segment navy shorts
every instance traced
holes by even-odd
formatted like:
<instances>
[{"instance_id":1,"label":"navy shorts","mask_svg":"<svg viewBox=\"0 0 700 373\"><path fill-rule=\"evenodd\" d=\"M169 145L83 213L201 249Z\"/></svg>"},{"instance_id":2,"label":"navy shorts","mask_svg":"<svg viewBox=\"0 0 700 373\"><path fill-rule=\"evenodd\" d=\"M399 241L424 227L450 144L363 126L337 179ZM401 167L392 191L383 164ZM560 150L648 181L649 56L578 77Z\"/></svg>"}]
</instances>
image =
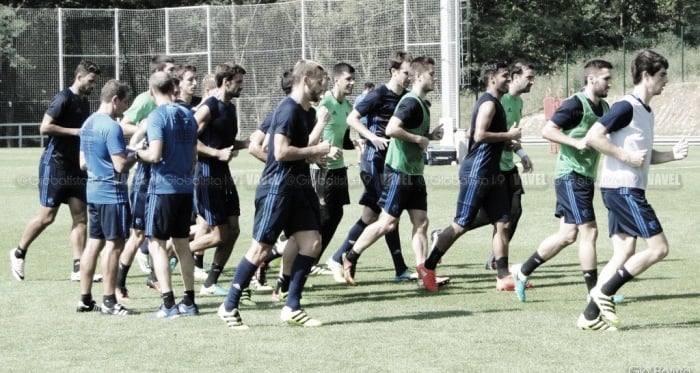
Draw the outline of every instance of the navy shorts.
<instances>
[{"instance_id":1,"label":"navy shorts","mask_svg":"<svg viewBox=\"0 0 700 373\"><path fill-rule=\"evenodd\" d=\"M240 202L238 192L227 165L225 171L219 167L212 167L210 163L199 162L197 166L195 193L196 206L195 208L198 214L203 217L209 226L217 226L229 223L228 222L230 216L240 216Z\"/></svg>"},{"instance_id":2,"label":"navy shorts","mask_svg":"<svg viewBox=\"0 0 700 373\"><path fill-rule=\"evenodd\" d=\"M127 203L106 204L98 204L88 203L89 238L94 239L104 239L108 240L127 239L129 235L130 211L129 207Z\"/></svg>"},{"instance_id":3,"label":"navy shorts","mask_svg":"<svg viewBox=\"0 0 700 373\"><path fill-rule=\"evenodd\" d=\"M143 231L145 228L145 221L146 208L148 200L148 193L136 190L132 190L130 194L131 212L132 213L131 226L134 229Z\"/></svg>"},{"instance_id":4,"label":"navy shorts","mask_svg":"<svg viewBox=\"0 0 700 373\"><path fill-rule=\"evenodd\" d=\"M623 233L635 237L649 238L663 232L662 226L655 213L651 205L647 202L644 190L636 188L601 188L602 197L604 204L608 210L609 232L611 236L618 233Z\"/></svg>"},{"instance_id":5,"label":"navy shorts","mask_svg":"<svg viewBox=\"0 0 700 373\"><path fill-rule=\"evenodd\" d=\"M145 163L138 163L133 177L129 199L130 197L131 213L132 217L131 226L134 229L143 231L145 228L145 220L146 208L148 200L148 185L150 181L150 165Z\"/></svg>"},{"instance_id":6,"label":"navy shorts","mask_svg":"<svg viewBox=\"0 0 700 373\"><path fill-rule=\"evenodd\" d=\"M45 153L39 165L39 184L38 182L40 200L40 204L45 207L54 208L59 207L62 203L67 203L69 198L76 198L86 203L86 193L87 173L77 168L67 168L62 164L52 159L45 161L44 158L48 156Z\"/></svg>"},{"instance_id":7,"label":"navy shorts","mask_svg":"<svg viewBox=\"0 0 700 373\"><path fill-rule=\"evenodd\" d=\"M170 238L188 238L190 231L190 225L193 201L191 192L182 194L153 194L149 195L149 201L146 214L146 223L145 236L152 237L162 240L166 240Z\"/></svg>"},{"instance_id":8,"label":"navy shorts","mask_svg":"<svg viewBox=\"0 0 700 373\"><path fill-rule=\"evenodd\" d=\"M425 180L422 175L408 175L392 169L386 165L385 175L387 184L378 203L386 213L398 219L404 210L418 210L427 211L427 193Z\"/></svg>"},{"instance_id":9,"label":"navy shorts","mask_svg":"<svg viewBox=\"0 0 700 373\"><path fill-rule=\"evenodd\" d=\"M511 170L509 171L500 171L504 178L504 186L509 204L509 216L513 224L517 224L517 220L522 214L521 196L525 193L522 184L522 180L516 167ZM470 230L494 223L486 210L485 206L482 205L476 217L471 222L468 228Z\"/></svg>"},{"instance_id":10,"label":"navy shorts","mask_svg":"<svg viewBox=\"0 0 700 373\"><path fill-rule=\"evenodd\" d=\"M374 212L378 214L382 211L379 202L386 184L386 176L384 173L384 159L377 158L370 162L363 160L363 165L360 174L361 179L365 187L365 189L360 199L359 204L371 208Z\"/></svg>"},{"instance_id":11,"label":"navy shorts","mask_svg":"<svg viewBox=\"0 0 700 373\"><path fill-rule=\"evenodd\" d=\"M349 189L348 184L347 168L324 170L316 168L311 168L311 176L314 183L314 189L320 201L323 201L326 206L339 206L341 207L350 203Z\"/></svg>"},{"instance_id":12,"label":"navy shorts","mask_svg":"<svg viewBox=\"0 0 700 373\"><path fill-rule=\"evenodd\" d=\"M564 217L565 224L574 224L579 225L596 220L594 211L593 202L595 187L595 180L591 178L573 172L562 176L554 180L556 195L555 217L559 218Z\"/></svg>"},{"instance_id":13,"label":"navy shorts","mask_svg":"<svg viewBox=\"0 0 700 373\"><path fill-rule=\"evenodd\" d=\"M287 237L291 237L295 233L301 231L318 231L320 227L320 206L317 196L312 188L291 189L285 194L270 193L255 200L256 209L253 228L253 238L258 242L271 245L275 243L281 232L284 232Z\"/></svg>"},{"instance_id":14,"label":"navy shorts","mask_svg":"<svg viewBox=\"0 0 700 373\"><path fill-rule=\"evenodd\" d=\"M490 223L510 221L509 211L510 209L510 204L507 190L504 183L505 177L500 173L491 178L478 178L460 177L460 189L457 204L456 214L454 219L454 223L464 228L472 226L479 210L483 208Z\"/></svg>"}]
</instances>

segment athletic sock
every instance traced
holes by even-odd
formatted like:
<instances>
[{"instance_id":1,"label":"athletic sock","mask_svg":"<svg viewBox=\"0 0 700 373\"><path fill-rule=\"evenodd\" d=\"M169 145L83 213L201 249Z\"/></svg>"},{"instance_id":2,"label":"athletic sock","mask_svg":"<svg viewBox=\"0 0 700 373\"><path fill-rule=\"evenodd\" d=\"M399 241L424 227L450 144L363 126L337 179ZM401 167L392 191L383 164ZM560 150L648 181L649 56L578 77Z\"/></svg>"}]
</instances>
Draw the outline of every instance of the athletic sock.
<instances>
[{"instance_id":1,"label":"athletic sock","mask_svg":"<svg viewBox=\"0 0 700 373\"><path fill-rule=\"evenodd\" d=\"M141 245L139 249L144 255L149 255L148 244L148 240L144 240Z\"/></svg>"},{"instance_id":2,"label":"athletic sock","mask_svg":"<svg viewBox=\"0 0 700 373\"><path fill-rule=\"evenodd\" d=\"M435 247L430 253L424 264L427 269L434 270L436 269L437 265L441 259L444 254L439 250Z\"/></svg>"},{"instance_id":3,"label":"athletic sock","mask_svg":"<svg viewBox=\"0 0 700 373\"><path fill-rule=\"evenodd\" d=\"M194 290L186 290L185 289L183 298L181 302L187 306L192 306L195 302L195 294Z\"/></svg>"},{"instance_id":4,"label":"athletic sock","mask_svg":"<svg viewBox=\"0 0 700 373\"><path fill-rule=\"evenodd\" d=\"M277 277L275 288L275 293L279 295L280 294L288 292L290 279L291 276L282 274L284 275L281 275Z\"/></svg>"},{"instance_id":5,"label":"athletic sock","mask_svg":"<svg viewBox=\"0 0 700 373\"><path fill-rule=\"evenodd\" d=\"M208 273L207 278L204 283L205 288L206 287L210 287L218 282L218 279L223 269L223 266L216 264L212 264L211 269Z\"/></svg>"},{"instance_id":6,"label":"athletic sock","mask_svg":"<svg viewBox=\"0 0 700 373\"><path fill-rule=\"evenodd\" d=\"M544 259L535 251L521 266L520 270L523 275L528 276L532 274L539 266L543 264L546 260Z\"/></svg>"},{"instance_id":7,"label":"athletic sock","mask_svg":"<svg viewBox=\"0 0 700 373\"><path fill-rule=\"evenodd\" d=\"M130 268L130 265L126 265L119 262L119 264L116 282L116 286L118 287L125 288L126 286L125 282Z\"/></svg>"},{"instance_id":8,"label":"athletic sock","mask_svg":"<svg viewBox=\"0 0 700 373\"><path fill-rule=\"evenodd\" d=\"M237 267L230 287L229 292L224 301L225 310L229 312L235 308L238 308L243 289L248 288L250 281L258 267L254 264L250 262L244 257L243 257Z\"/></svg>"},{"instance_id":9,"label":"athletic sock","mask_svg":"<svg viewBox=\"0 0 700 373\"><path fill-rule=\"evenodd\" d=\"M615 294L622 286L633 278L633 277L624 267L620 267L616 272L611 278L610 280L605 283L601 286L601 292L605 295L610 296Z\"/></svg>"},{"instance_id":10,"label":"athletic sock","mask_svg":"<svg viewBox=\"0 0 700 373\"><path fill-rule=\"evenodd\" d=\"M80 270L80 259L74 259L73 262L73 272L79 272Z\"/></svg>"},{"instance_id":11,"label":"athletic sock","mask_svg":"<svg viewBox=\"0 0 700 373\"><path fill-rule=\"evenodd\" d=\"M163 303L165 307L165 308L170 309L175 306L175 300L173 291L169 291L162 294Z\"/></svg>"},{"instance_id":12,"label":"athletic sock","mask_svg":"<svg viewBox=\"0 0 700 373\"><path fill-rule=\"evenodd\" d=\"M585 318L588 320L592 320L596 319L599 315L600 311L596 304L591 300L590 299L583 313Z\"/></svg>"},{"instance_id":13,"label":"athletic sock","mask_svg":"<svg viewBox=\"0 0 700 373\"><path fill-rule=\"evenodd\" d=\"M596 286L598 277L598 273L597 269L593 269L591 270L585 270L581 272L583 272L583 276L587 287L588 292Z\"/></svg>"},{"instance_id":14,"label":"athletic sock","mask_svg":"<svg viewBox=\"0 0 700 373\"><path fill-rule=\"evenodd\" d=\"M314 257L298 254L294 261L289 283L290 283L286 305L293 310L298 310L302 308L300 303L302 290L306 281L307 275L315 260Z\"/></svg>"},{"instance_id":15,"label":"athletic sock","mask_svg":"<svg viewBox=\"0 0 700 373\"><path fill-rule=\"evenodd\" d=\"M15 257L19 259L24 259L26 256L26 250L22 249L18 246L17 246L14 253Z\"/></svg>"},{"instance_id":16,"label":"athletic sock","mask_svg":"<svg viewBox=\"0 0 700 373\"><path fill-rule=\"evenodd\" d=\"M194 253L193 255L193 259L195 264L195 267L202 269L203 269L204 255L202 255Z\"/></svg>"},{"instance_id":17,"label":"athletic sock","mask_svg":"<svg viewBox=\"0 0 700 373\"><path fill-rule=\"evenodd\" d=\"M508 258L509 257L505 256L496 259L497 277L500 279L507 277L510 273L508 266Z\"/></svg>"},{"instance_id":18,"label":"athletic sock","mask_svg":"<svg viewBox=\"0 0 700 373\"><path fill-rule=\"evenodd\" d=\"M351 249L346 254L346 259L353 263L354 264L356 264L360 256L360 254Z\"/></svg>"},{"instance_id":19,"label":"athletic sock","mask_svg":"<svg viewBox=\"0 0 700 373\"><path fill-rule=\"evenodd\" d=\"M274 246L266 256L263 261L267 266L271 261L281 257L282 255L277 250Z\"/></svg>"},{"instance_id":20,"label":"athletic sock","mask_svg":"<svg viewBox=\"0 0 700 373\"><path fill-rule=\"evenodd\" d=\"M332 259L338 263L342 263L342 254L349 251L354 245L356 241L364 230L366 228L367 224L362 221L362 219L358 219L358 220L350 229L346 238L333 256Z\"/></svg>"},{"instance_id":21,"label":"athletic sock","mask_svg":"<svg viewBox=\"0 0 700 373\"><path fill-rule=\"evenodd\" d=\"M111 294L109 295L103 295L103 304L108 308L114 308L114 307L117 303L116 297L115 294Z\"/></svg>"},{"instance_id":22,"label":"athletic sock","mask_svg":"<svg viewBox=\"0 0 700 373\"><path fill-rule=\"evenodd\" d=\"M93 299L91 293L87 293L89 294L81 294L81 301L84 305L88 305L88 306L92 303Z\"/></svg>"},{"instance_id":23,"label":"athletic sock","mask_svg":"<svg viewBox=\"0 0 700 373\"><path fill-rule=\"evenodd\" d=\"M398 228L390 232L385 235L385 240L394 265L395 271L397 276L402 275L408 268L406 264L402 254L402 250L400 241L400 237Z\"/></svg>"}]
</instances>

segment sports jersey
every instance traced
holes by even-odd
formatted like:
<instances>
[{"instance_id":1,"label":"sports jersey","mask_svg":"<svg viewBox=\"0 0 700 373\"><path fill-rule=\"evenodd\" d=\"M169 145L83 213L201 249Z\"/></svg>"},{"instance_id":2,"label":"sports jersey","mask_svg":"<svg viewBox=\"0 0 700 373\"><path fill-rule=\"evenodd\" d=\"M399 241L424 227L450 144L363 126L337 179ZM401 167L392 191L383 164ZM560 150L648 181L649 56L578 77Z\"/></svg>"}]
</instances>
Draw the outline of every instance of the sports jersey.
<instances>
[{"instance_id":1,"label":"sports jersey","mask_svg":"<svg viewBox=\"0 0 700 373\"><path fill-rule=\"evenodd\" d=\"M309 166L305 159L290 161L276 161L274 155L275 151L274 136L280 134L289 138L291 146L302 148L307 147L309 135L315 122L316 111L312 108L307 111L291 97L285 97L274 112L269 131L270 137L268 156L256 193L256 198L260 198L269 193L286 194L289 189L302 189L307 188L312 189Z\"/></svg>"},{"instance_id":2,"label":"sports jersey","mask_svg":"<svg viewBox=\"0 0 700 373\"><path fill-rule=\"evenodd\" d=\"M324 106L328 109L330 116L330 120L324 127L322 136L324 141L329 141L331 145L343 149L344 137L348 127L347 118L352 110L350 103L346 100L339 102L329 90L324 96L318 106ZM327 164L328 169L337 169L346 167L342 153L336 160L328 159Z\"/></svg>"},{"instance_id":3,"label":"sports jersey","mask_svg":"<svg viewBox=\"0 0 700 373\"><path fill-rule=\"evenodd\" d=\"M66 128L80 128L85 120L90 116L90 108L89 101L72 92L68 87L58 93L52 100L45 114L53 118L53 124ZM48 157L42 157L42 161L58 161L65 167L72 169L79 169L79 155L80 139L76 136L56 136L50 135L45 148L45 153Z\"/></svg>"},{"instance_id":4,"label":"sports jersey","mask_svg":"<svg viewBox=\"0 0 700 373\"><path fill-rule=\"evenodd\" d=\"M641 167L633 167L613 157L606 156L603 161L601 171L600 188L619 188L624 187L646 189L648 184L648 175L654 138L654 115L651 108L632 95L626 95L618 102L614 104L610 111L598 121L607 128L610 141L617 146L628 151L649 150Z\"/></svg>"},{"instance_id":5,"label":"sports jersey","mask_svg":"<svg viewBox=\"0 0 700 373\"><path fill-rule=\"evenodd\" d=\"M562 129L563 133L575 139L580 139L584 137L592 126L604 113L608 112L609 107L606 101L601 99L599 105L595 106L586 96L584 92L578 92L568 99L567 99L552 117L552 122ZM571 146L561 144L555 166L555 179L572 172L595 179L596 177L600 153L594 149L589 147L583 151ZM578 121L575 120L580 117Z\"/></svg>"},{"instance_id":6,"label":"sports jersey","mask_svg":"<svg viewBox=\"0 0 700 373\"><path fill-rule=\"evenodd\" d=\"M417 143L408 142L395 138L391 138L386 158L386 164L393 169L409 175L423 175L424 166L423 151ZM402 121L403 125L403 129L412 134L423 136L428 134L430 123L430 113L428 108L423 100L413 92L408 92L401 99L395 111L394 116Z\"/></svg>"},{"instance_id":7,"label":"sports jersey","mask_svg":"<svg viewBox=\"0 0 700 373\"><path fill-rule=\"evenodd\" d=\"M178 104L169 104L159 106L149 114L148 119L147 135L150 141L163 141L162 159L151 165L151 177L148 192L152 194L180 194L193 193L194 189L192 170L195 154L195 148L197 141L197 123L191 111Z\"/></svg>"},{"instance_id":8,"label":"sports jersey","mask_svg":"<svg viewBox=\"0 0 700 373\"><path fill-rule=\"evenodd\" d=\"M149 91L146 91L139 94L133 101L131 106L125 111L123 115L137 125L144 119L148 116L148 114L156 108L155 102Z\"/></svg>"},{"instance_id":9,"label":"sports jersey","mask_svg":"<svg viewBox=\"0 0 700 373\"><path fill-rule=\"evenodd\" d=\"M499 164L501 155L504 147L505 142L477 142L474 137L477 117L480 106L486 102L491 101L495 107L495 112L487 131L492 132L507 132L506 115L504 109L499 100L486 91L478 100L473 110L469 135L468 152L465 158L462 162L460 172L464 177L475 178L481 178L490 177L498 174L500 170Z\"/></svg>"},{"instance_id":10,"label":"sports jersey","mask_svg":"<svg viewBox=\"0 0 700 373\"><path fill-rule=\"evenodd\" d=\"M518 123L519 123L522 117L523 101L520 96L513 96L509 93L505 93L501 99L501 104L503 105L506 115L506 126L508 130ZM504 149L501 155L500 166L500 171L510 171L515 167L513 151L510 149Z\"/></svg>"},{"instance_id":11,"label":"sports jersey","mask_svg":"<svg viewBox=\"0 0 700 373\"><path fill-rule=\"evenodd\" d=\"M238 124L235 106L231 103L227 104L221 101L216 97L210 97L202 103L202 106L208 106L210 113L210 119L208 124L198 137L207 146L217 149L222 149L233 145L238 132Z\"/></svg>"},{"instance_id":12,"label":"sports jersey","mask_svg":"<svg viewBox=\"0 0 700 373\"><path fill-rule=\"evenodd\" d=\"M120 173L115 171L111 156L118 154L125 153L126 146L121 128L118 123L108 115L101 113L95 113L86 120L80 132L80 150L83 154L88 168L87 172L88 176L86 190L87 202L94 204L112 204L128 202L128 172Z\"/></svg>"},{"instance_id":13,"label":"sports jersey","mask_svg":"<svg viewBox=\"0 0 700 373\"><path fill-rule=\"evenodd\" d=\"M387 123L393 114L402 95L398 95L385 85L382 86L367 94L363 100L357 104L355 108L362 117L367 117L367 126L370 131L377 136L383 138L387 138L385 131ZM376 158L383 161L386 155L386 150L380 151L375 148L371 141L366 142L366 150L364 154L361 166L363 170L368 171L368 166Z\"/></svg>"}]
</instances>

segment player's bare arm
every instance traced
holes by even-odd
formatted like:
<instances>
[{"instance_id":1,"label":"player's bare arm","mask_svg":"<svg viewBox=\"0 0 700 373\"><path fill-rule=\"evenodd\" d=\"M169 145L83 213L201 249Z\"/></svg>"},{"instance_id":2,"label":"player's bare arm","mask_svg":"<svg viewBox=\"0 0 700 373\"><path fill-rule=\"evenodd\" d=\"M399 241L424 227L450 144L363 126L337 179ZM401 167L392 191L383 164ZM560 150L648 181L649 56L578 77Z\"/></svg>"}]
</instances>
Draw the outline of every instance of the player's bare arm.
<instances>
[{"instance_id":1,"label":"player's bare arm","mask_svg":"<svg viewBox=\"0 0 700 373\"><path fill-rule=\"evenodd\" d=\"M371 142L377 150L383 150L387 148L389 141L388 139L377 136L374 134L360 121L361 117L360 113L354 108L348 116L346 121L348 125L364 138Z\"/></svg>"},{"instance_id":2,"label":"player's bare arm","mask_svg":"<svg viewBox=\"0 0 700 373\"><path fill-rule=\"evenodd\" d=\"M607 130L601 123L596 122L589 130L586 136L588 144L603 154L613 157L634 167L638 167L642 165L647 152L647 149L631 152L617 146L610 141L607 136Z\"/></svg>"},{"instance_id":3,"label":"player's bare arm","mask_svg":"<svg viewBox=\"0 0 700 373\"><path fill-rule=\"evenodd\" d=\"M489 129L496 111L495 103L488 101L482 104L479 108L475 124L474 137L475 141L488 143L509 141L510 140L517 140L521 138L522 130L518 127L513 127L507 132L491 132Z\"/></svg>"},{"instance_id":4,"label":"player's bare arm","mask_svg":"<svg viewBox=\"0 0 700 373\"><path fill-rule=\"evenodd\" d=\"M429 144L430 139L429 141L428 137L419 135L413 134L407 131L403 127L404 123L396 117L392 116L389 121L386 128L386 134L391 137L407 142L417 143L422 149L426 149Z\"/></svg>"},{"instance_id":5,"label":"player's bare arm","mask_svg":"<svg viewBox=\"0 0 700 373\"><path fill-rule=\"evenodd\" d=\"M40 127L40 134L44 135L57 136L79 136L80 128L67 128L59 125L55 123L53 118L45 113Z\"/></svg>"}]
</instances>

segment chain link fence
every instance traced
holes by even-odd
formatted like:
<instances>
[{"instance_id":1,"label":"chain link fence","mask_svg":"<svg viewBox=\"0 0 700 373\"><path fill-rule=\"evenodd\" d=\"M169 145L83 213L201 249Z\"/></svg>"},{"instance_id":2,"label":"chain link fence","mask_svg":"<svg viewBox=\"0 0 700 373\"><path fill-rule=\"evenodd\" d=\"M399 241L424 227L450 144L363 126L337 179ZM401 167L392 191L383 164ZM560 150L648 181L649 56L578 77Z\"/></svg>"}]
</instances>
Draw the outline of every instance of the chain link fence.
<instances>
[{"instance_id":1,"label":"chain link fence","mask_svg":"<svg viewBox=\"0 0 700 373\"><path fill-rule=\"evenodd\" d=\"M218 63L233 62L242 65L247 71L242 95L237 101L241 137L249 135L283 96L278 83L281 73L302 58L313 59L329 67L338 62L348 62L356 68L357 81L354 94L359 94L364 82L385 83L389 77L387 58L392 51L407 50L415 56L424 55L433 57L437 61L436 74L441 77L441 43L440 6L447 1L421 0L299 0L265 5L210 6L143 10L97 9L17 9L17 16L26 22L27 27L16 40L16 48L28 63L18 68L1 65L2 78L0 82L0 119L2 146L35 146L43 143L37 128L50 100L61 89L71 85L75 67L81 59L89 59L99 64L103 72L90 99L93 110L99 105L99 89L110 77L124 80L131 85L135 95L147 89L148 67L151 57L158 54L172 55L179 64L188 64L197 67L199 77L212 72ZM438 123L441 98L445 93L439 89L428 97L433 103L433 123ZM457 87L452 94L458 96Z\"/></svg>"}]
</instances>

